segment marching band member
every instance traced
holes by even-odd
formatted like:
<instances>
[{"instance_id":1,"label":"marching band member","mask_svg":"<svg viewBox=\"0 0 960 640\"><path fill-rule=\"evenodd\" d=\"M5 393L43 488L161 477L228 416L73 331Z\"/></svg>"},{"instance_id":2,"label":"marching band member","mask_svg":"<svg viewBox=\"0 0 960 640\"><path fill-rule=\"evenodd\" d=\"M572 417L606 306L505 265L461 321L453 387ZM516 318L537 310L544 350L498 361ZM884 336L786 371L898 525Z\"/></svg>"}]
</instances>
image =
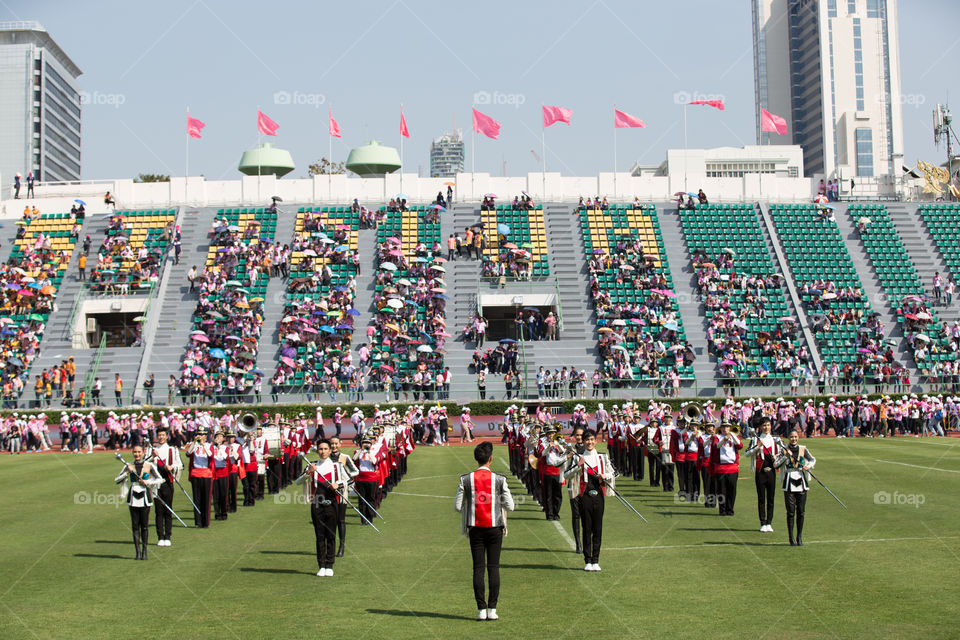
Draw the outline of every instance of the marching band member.
<instances>
[{"instance_id":1,"label":"marching band member","mask_svg":"<svg viewBox=\"0 0 960 640\"><path fill-rule=\"evenodd\" d=\"M697 436L698 448L697 460L696 464L700 475L702 491L704 496L704 506L708 508L716 508L716 493L715 480L710 467L710 457L713 438L715 434L715 426L711 421L705 424L704 433Z\"/></svg>"},{"instance_id":2,"label":"marching band member","mask_svg":"<svg viewBox=\"0 0 960 640\"><path fill-rule=\"evenodd\" d=\"M543 469L543 504L546 520L560 520L559 513L562 503L562 472L566 457L565 447L562 443L562 435L558 435L558 429L556 424L552 424L547 427L548 443L544 450L541 462Z\"/></svg>"},{"instance_id":3,"label":"marching band member","mask_svg":"<svg viewBox=\"0 0 960 640\"><path fill-rule=\"evenodd\" d=\"M567 472L569 477L576 476L579 484L580 508L580 516L583 529L583 550L585 562L584 571L601 571L598 563L602 539L602 524L604 509L604 498L607 486L612 486L614 471L608 456L596 451L596 432L589 430L583 433L584 453L577 458L576 465Z\"/></svg>"},{"instance_id":4,"label":"marching band member","mask_svg":"<svg viewBox=\"0 0 960 640\"><path fill-rule=\"evenodd\" d=\"M194 502L198 506L199 512L195 511L195 527L200 528L209 528L212 486L214 473L214 454L213 447L205 441L206 436L205 432L199 432L194 442L189 445L187 452L189 459L189 477L191 482Z\"/></svg>"},{"instance_id":5,"label":"marching band member","mask_svg":"<svg viewBox=\"0 0 960 640\"><path fill-rule=\"evenodd\" d=\"M671 450L672 435L675 430L672 415L668 413L663 417L663 421L660 425L654 436L654 442L660 457L660 473L662 488L664 492L672 493L674 489L674 464L673 453Z\"/></svg>"},{"instance_id":6,"label":"marching band member","mask_svg":"<svg viewBox=\"0 0 960 640\"><path fill-rule=\"evenodd\" d=\"M701 487L698 463L700 428L700 423L689 423L688 428L679 444L685 450L686 458L683 471L686 477L687 496L687 500L691 502L699 502Z\"/></svg>"},{"instance_id":7,"label":"marching band member","mask_svg":"<svg viewBox=\"0 0 960 640\"><path fill-rule=\"evenodd\" d=\"M782 478L782 489L784 493L789 542L791 546L802 546L802 533L805 516L805 506L809 482L809 470L815 466L816 460L806 447L799 444L800 432L794 428L789 435L789 444L781 449L781 456L776 465L785 469ZM796 525L796 537L793 530L794 521Z\"/></svg>"},{"instance_id":8,"label":"marching band member","mask_svg":"<svg viewBox=\"0 0 960 640\"><path fill-rule=\"evenodd\" d=\"M342 492L344 496L348 495L351 487L359 472L352 458L344 454L340 451L341 439L335 436L329 440L331 452L330 457L333 462L340 464L343 468L345 473L344 480L344 487ZM346 528L346 500L340 500L337 506L338 510L337 531L337 535L339 539L339 545L336 553L336 557L343 557L344 551Z\"/></svg>"},{"instance_id":9,"label":"marching band member","mask_svg":"<svg viewBox=\"0 0 960 640\"><path fill-rule=\"evenodd\" d=\"M229 482L229 460L230 454L228 445L224 443L223 433L219 431L214 435L213 456L214 464L212 494L215 516L215 520L225 520L229 517L227 513Z\"/></svg>"},{"instance_id":10,"label":"marching band member","mask_svg":"<svg viewBox=\"0 0 960 640\"><path fill-rule=\"evenodd\" d=\"M687 485L688 476L686 463L687 459L686 446L685 441L689 432L687 420L683 417L677 418L677 427L670 433L669 446L670 451L677 477L678 493L678 497L684 500L689 500L689 495Z\"/></svg>"},{"instance_id":11,"label":"marching band member","mask_svg":"<svg viewBox=\"0 0 960 640\"><path fill-rule=\"evenodd\" d=\"M319 440L316 447L321 459L309 465L306 473L297 480L301 482L309 476L310 480L306 488L311 508L311 516L316 539L316 552L319 569L316 575L320 577L332 577L335 558L334 551L339 515L338 505L343 499L346 473L340 464L330 459L331 449L329 440Z\"/></svg>"},{"instance_id":12,"label":"marching band member","mask_svg":"<svg viewBox=\"0 0 960 640\"><path fill-rule=\"evenodd\" d=\"M739 437L730 431L731 424L722 422L719 435L714 436L711 444L710 463L716 489L717 500L719 508L719 515L734 516L734 508L737 486L736 486L739 470L739 450L743 447Z\"/></svg>"},{"instance_id":13,"label":"marching band member","mask_svg":"<svg viewBox=\"0 0 960 640\"><path fill-rule=\"evenodd\" d=\"M745 455L754 459L755 481L758 498L758 507L761 532L773 532L772 523L775 499L774 494L778 470L775 466L775 462L780 456L781 443L780 439L772 435L772 424L770 418L764 417L760 419L759 432L751 441L751 446L744 451Z\"/></svg>"},{"instance_id":14,"label":"marching band member","mask_svg":"<svg viewBox=\"0 0 960 640\"><path fill-rule=\"evenodd\" d=\"M121 492L121 498L127 502L130 511L133 539L136 550L136 560L147 560L147 552L150 508L153 504L153 499L162 480L154 464L145 460L143 447L138 444L133 447L134 462L127 464L115 479L116 484L124 483Z\"/></svg>"},{"instance_id":15,"label":"marching band member","mask_svg":"<svg viewBox=\"0 0 960 640\"><path fill-rule=\"evenodd\" d=\"M573 444L572 450L568 455L564 474L567 479L567 484L570 502L572 531L575 543L575 553L583 553L581 542L580 503L579 475L575 473L571 475L569 472L576 467L573 454L582 455L585 450L583 442L584 427L578 425L574 427L572 436Z\"/></svg>"},{"instance_id":16,"label":"marching band member","mask_svg":"<svg viewBox=\"0 0 960 640\"><path fill-rule=\"evenodd\" d=\"M179 481L183 466L178 448L168 443L168 431L162 428L156 432L158 443L151 451L162 482L158 488L157 493L161 500L172 509L174 493L174 480ZM155 510L156 530L158 539L157 546L171 546L172 518L171 512L158 503Z\"/></svg>"},{"instance_id":17,"label":"marching band member","mask_svg":"<svg viewBox=\"0 0 960 640\"><path fill-rule=\"evenodd\" d=\"M651 417L648 422L645 435L646 453L649 475L649 482L650 486L659 487L661 482L660 471L660 460L659 456L660 452L659 446L656 441L656 437L659 431L660 423L659 419L655 417Z\"/></svg>"},{"instance_id":18,"label":"marching band member","mask_svg":"<svg viewBox=\"0 0 960 640\"><path fill-rule=\"evenodd\" d=\"M258 481L262 476L259 475L260 462L257 455L257 444L256 439L248 435L240 450L240 464L244 470L243 483L243 506L255 506L258 489ZM257 432L262 434L262 430L258 425Z\"/></svg>"},{"instance_id":19,"label":"marching band member","mask_svg":"<svg viewBox=\"0 0 960 640\"><path fill-rule=\"evenodd\" d=\"M632 470L633 479L641 482L644 478L644 473L645 459L643 447L645 429L641 422L638 414L634 414L628 424L626 433L627 437L627 443L629 454L629 466Z\"/></svg>"},{"instance_id":20,"label":"marching band member","mask_svg":"<svg viewBox=\"0 0 960 640\"><path fill-rule=\"evenodd\" d=\"M228 512L233 513L237 512L237 491L239 482L245 475L245 467L242 463L242 458L241 447L236 441L236 434L232 431L228 431L226 435L227 442L226 445L228 453Z\"/></svg>"},{"instance_id":21,"label":"marching band member","mask_svg":"<svg viewBox=\"0 0 960 640\"><path fill-rule=\"evenodd\" d=\"M375 515L371 506L376 500L378 486L380 481L380 474L379 465L381 461L372 448L374 441L372 435L364 435L361 441L361 448L355 451L353 461L358 471L355 481L355 488L359 496L363 498L358 507L365 518L371 522ZM361 526L368 523L361 518Z\"/></svg>"},{"instance_id":22,"label":"marching band member","mask_svg":"<svg viewBox=\"0 0 960 640\"><path fill-rule=\"evenodd\" d=\"M478 612L477 620L498 620L496 609L498 601L500 585L499 569L502 540L506 532L506 511L514 510L514 501L505 477L491 471L490 467L493 455L493 445L487 441L474 447L474 457L479 466L475 472L461 475L455 499L455 509L462 514L461 533L469 536L473 567L473 583ZM489 597L485 595L484 575L486 569L489 582Z\"/></svg>"}]
</instances>

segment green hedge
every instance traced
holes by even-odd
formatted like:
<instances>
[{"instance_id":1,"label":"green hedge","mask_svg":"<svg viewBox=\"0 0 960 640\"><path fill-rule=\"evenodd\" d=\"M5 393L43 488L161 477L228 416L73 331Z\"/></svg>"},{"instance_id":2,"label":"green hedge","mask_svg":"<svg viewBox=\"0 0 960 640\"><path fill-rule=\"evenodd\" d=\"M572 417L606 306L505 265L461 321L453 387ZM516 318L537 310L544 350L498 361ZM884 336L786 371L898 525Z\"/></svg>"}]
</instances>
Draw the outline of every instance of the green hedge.
<instances>
[{"instance_id":1,"label":"green hedge","mask_svg":"<svg viewBox=\"0 0 960 640\"><path fill-rule=\"evenodd\" d=\"M524 404L532 409L541 401L548 410L558 406L562 407L561 413L571 414L577 404L583 404L589 413L596 411L598 403L603 403L608 411L613 405L623 405L629 398L608 398L573 400L546 399L525 401L495 401L491 400L462 403L447 401L438 403L446 408L450 416L460 416L461 406L470 406L472 416L498 416L503 414L511 404ZM212 412L216 416L238 411L254 413L259 418L264 412L272 416L277 413L289 418L296 418L302 411L307 417L312 418L318 404L241 404L210 406L192 405L186 408ZM165 404L146 407L94 408L97 423L104 423L111 411L121 414L142 411L151 411L157 416L158 412L168 410ZM349 403L322 403L324 418L330 418L337 406L344 407L349 415L358 406L367 418L374 414L374 403L353 404ZM76 409L51 408L47 409L16 411L23 415L33 415L47 413L52 422L58 422L60 411L76 411ZM379 402L381 408L395 407L402 413L410 406L421 404L427 407L437 405L436 401L413 403L404 402L394 403ZM885 395L895 399L910 394L865 394L843 395L835 394L838 399L865 397L872 400ZM681 404L692 400L688 398L658 399L671 405L674 410L679 410ZM833 394L810 396L798 396L803 403L810 398L816 402L827 401ZM634 401L639 404L642 410L646 410L649 398L640 398ZM725 398L712 398L718 407L725 402ZM3 410L0 416L10 415L13 410ZM762 398L766 401L775 400L776 395ZM81 410L85 415L90 409Z\"/></svg>"}]
</instances>

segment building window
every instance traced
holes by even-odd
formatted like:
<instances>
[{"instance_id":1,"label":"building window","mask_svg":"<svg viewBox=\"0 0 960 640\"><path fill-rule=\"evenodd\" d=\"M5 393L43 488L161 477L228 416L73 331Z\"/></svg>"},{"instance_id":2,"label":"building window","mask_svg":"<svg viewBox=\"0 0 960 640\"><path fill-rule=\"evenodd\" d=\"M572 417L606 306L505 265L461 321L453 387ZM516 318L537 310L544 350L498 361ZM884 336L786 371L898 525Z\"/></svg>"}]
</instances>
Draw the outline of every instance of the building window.
<instances>
[{"instance_id":1,"label":"building window","mask_svg":"<svg viewBox=\"0 0 960 640\"><path fill-rule=\"evenodd\" d=\"M857 128L855 132L856 140L857 168L857 177L870 177L874 176L872 131L868 128Z\"/></svg>"},{"instance_id":2,"label":"building window","mask_svg":"<svg viewBox=\"0 0 960 640\"><path fill-rule=\"evenodd\" d=\"M852 14L851 15L856 13L856 0L848 0L848 14Z\"/></svg>"},{"instance_id":3,"label":"building window","mask_svg":"<svg viewBox=\"0 0 960 640\"><path fill-rule=\"evenodd\" d=\"M828 17L833 18L837 18L837 0L827 0L828 13Z\"/></svg>"},{"instance_id":4,"label":"building window","mask_svg":"<svg viewBox=\"0 0 960 640\"><path fill-rule=\"evenodd\" d=\"M862 38L862 32L860 18L855 18L853 22L854 48L855 78L857 111L863 111L865 108L865 99L863 71Z\"/></svg>"},{"instance_id":5,"label":"building window","mask_svg":"<svg viewBox=\"0 0 960 640\"><path fill-rule=\"evenodd\" d=\"M881 17L880 12L880 5L879 7L880 0L867 0L867 18L877 18Z\"/></svg>"}]
</instances>

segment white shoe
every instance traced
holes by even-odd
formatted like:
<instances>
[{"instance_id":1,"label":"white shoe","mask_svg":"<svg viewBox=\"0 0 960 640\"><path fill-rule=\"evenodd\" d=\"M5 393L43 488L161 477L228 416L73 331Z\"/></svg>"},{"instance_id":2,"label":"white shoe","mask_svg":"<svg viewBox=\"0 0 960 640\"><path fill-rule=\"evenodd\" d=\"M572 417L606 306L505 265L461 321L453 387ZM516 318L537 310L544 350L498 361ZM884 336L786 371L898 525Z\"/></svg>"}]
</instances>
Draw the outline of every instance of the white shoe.
<instances>
[{"instance_id":1,"label":"white shoe","mask_svg":"<svg viewBox=\"0 0 960 640\"><path fill-rule=\"evenodd\" d=\"M766 532L767 530L767 529L766 525L761 525L760 529L758 530L761 532Z\"/></svg>"},{"instance_id":2,"label":"white shoe","mask_svg":"<svg viewBox=\"0 0 960 640\"><path fill-rule=\"evenodd\" d=\"M492 609L487 609L487 620L498 620L498 616L495 608L490 608Z\"/></svg>"},{"instance_id":3,"label":"white shoe","mask_svg":"<svg viewBox=\"0 0 960 640\"><path fill-rule=\"evenodd\" d=\"M591 563L587 563L584 567L584 571L588 571L588 572L593 570L592 567L593 566Z\"/></svg>"},{"instance_id":4,"label":"white shoe","mask_svg":"<svg viewBox=\"0 0 960 640\"><path fill-rule=\"evenodd\" d=\"M593 566L593 571L598 572L602 571L601 570L601 567L596 563L595 563L591 566Z\"/></svg>"},{"instance_id":5,"label":"white shoe","mask_svg":"<svg viewBox=\"0 0 960 640\"><path fill-rule=\"evenodd\" d=\"M334 576L334 572L332 568L327 568L326 571L326 576L328 577L332 577Z\"/></svg>"},{"instance_id":6,"label":"white shoe","mask_svg":"<svg viewBox=\"0 0 960 640\"><path fill-rule=\"evenodd\" d=\"M767 532L772 533L774 532L772 525L767 525ZM169 545L169 540L168 543Z\"/></svg>"},{"instance_id":7,"label":"white shoe","mask_svg":"<svg viewBox=\"0 0 960 640\"><path fill-rule=\"evenodd\" d=\"M326 575L326 570L322 568L316 573L317 578L318 577L325 577Z\"/></svg>"},{"instance_id":8,"label":"white shoe","mask_svg":"<svg viewBox=\"0 0 960 640\"><path fill-rule=\"evenodd\" d=\"M475 618L479 621L483 621L487 620L487 609L479 609L478 611L477 618Z\"/></svg>"}]
</instances>

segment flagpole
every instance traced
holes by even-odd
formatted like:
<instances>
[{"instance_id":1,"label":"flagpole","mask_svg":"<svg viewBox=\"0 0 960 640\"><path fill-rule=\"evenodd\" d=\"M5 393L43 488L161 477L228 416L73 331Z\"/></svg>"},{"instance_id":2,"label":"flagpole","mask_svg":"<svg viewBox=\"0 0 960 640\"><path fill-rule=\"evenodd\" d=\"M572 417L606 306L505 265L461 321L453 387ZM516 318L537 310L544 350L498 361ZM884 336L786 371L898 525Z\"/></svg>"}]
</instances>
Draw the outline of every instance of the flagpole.
<instances>
[{"instance_id":1,"label":"flagpole","mask_svg":"<svg viewBox=\"0 0 960 640\"><path fill-rule=\"evenodd\" d=\"M616 122L615 123L613 134L613 198L615 201L616 195L617 167L617 140L616 133L617 131ZM616 119L616 108L614 104L615 116L615 121Z\"/></svg>"},{"instance_id":2,"label":"flagpole","mask_svg":"<svg viewBox=\"0 0 960 640\"><path fill-rule=\"evenodd\" d=\"M471 195L474 199L476 197L475 190L475 162L476 140L476 133L475 128L472 132L471 155L472 155L471 162Z\"/></svg>"},{"instance_id":3,"label":"flagpole","mask_svg":"<svg viewBox=\"0 0 960 640\"><path fill-rule=\"evenodd\" d=\"M261 137L259 117L260 112L259 105L257 106L258 114L258 137L257 150L258 166L257 199L257 203L259 203L261 199L261 166L262 158Z\"/></svg>"},{"instance_id":4,"label":"flagpole","mask_svg":"<svg viewBox=\"0 0 960 640\"><path fill-rule=\"evenodd\" d=\"M187 186L189 174L189 141L191 136L189 134L189 107L187 107L187 118L188 130L185 143L186 150L185 157L186 155L185 166L185 190L184 205L187 205L188 191L188 186Z\"/></svg>"},{"instance_id":5,"label":"flagpole","mask_svg":"<svg viewBox=\"0 0 960 640\"><path fill-rule=\"evenodd\" d=\"M332 173L333 169L332 146L332 137L333 137L331 128L332 120L332 105L328 111L328 198L331 203L332 201Z\"/></svg>"},{"instance_id":6,"label":"flagpole","mask_svg":"<svg viewBox=\"0 0 960 640\"><path fill-rule=\"evenodd\" d=\"M401 161L400 174L400 193L404 193L403 188L403 159L404 155L403 146L403 129L401 126L400 137L400 157ZM403 122L402 102L400 106L402 121ZM383 197L386 199L386 192ZM383 184L386 185L386 179Z\"/></svg>"},{"instance_id":7,"label":"flagpole","mask_svg":"<svg viewBox=\"0 0 960 640\"><path fill-rule=\"evenodd\" d=\"M545 201L546 199L546 189L545 174L546 170L545 139L545 131L546 127L542 126L541 140L542 154L542 187L543 191L542 196L542 200Z\"/></svg>"},{"instance_id":8,"label":"flagpole","mask_svg":"<svg viewBox=\"0 0 960 640\"><path fill-rule=\"evenodd\" d=\"M688 161L687 146L687 104L685 103L683 107L684 136L684 170L683 168L684 176L684 192L688 192L687 183L687 165Z\"/></svg>"}]
</instances>

